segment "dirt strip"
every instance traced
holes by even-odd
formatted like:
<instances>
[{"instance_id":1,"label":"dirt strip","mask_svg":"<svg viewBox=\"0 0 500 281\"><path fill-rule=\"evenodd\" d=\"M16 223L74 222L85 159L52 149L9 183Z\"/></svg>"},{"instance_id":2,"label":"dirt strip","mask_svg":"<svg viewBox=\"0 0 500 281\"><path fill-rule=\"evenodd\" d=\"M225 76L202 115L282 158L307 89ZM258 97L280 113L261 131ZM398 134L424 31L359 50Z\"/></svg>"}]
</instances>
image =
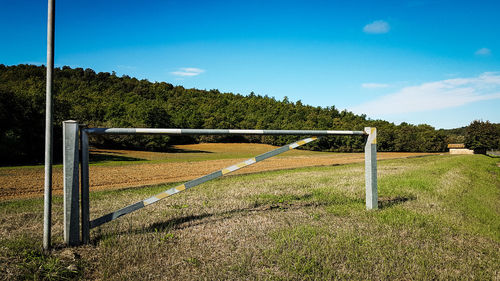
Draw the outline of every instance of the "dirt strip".
<instances>
[{"instance_id":1,"label":"dirt strip","mask_svg":"<svg viewBox=\"0 0 500 281\"><path fill-rule=\"evenodd\" d=\"M135 187L175 182L186 181L232 165L246 159L239 159L210 160L194 162L160 163L151 164L147 163L116 166L90 166L90 191ZM17 198L39 197L43 195L44 177L44 171L43 167L0 169L0 201ZM351 153L353 154L310 156L295 156L272 158L237 171L231 174L244 174L265 171L287 169L312 166L324 166L364 162L364 153ZM53 173L53 194L62 194L63 182L63 174L62 167L55 167ZM378 160L385 159L403 158L427 155L423 153L378 153Z\"/></svg>"}]
</instances>

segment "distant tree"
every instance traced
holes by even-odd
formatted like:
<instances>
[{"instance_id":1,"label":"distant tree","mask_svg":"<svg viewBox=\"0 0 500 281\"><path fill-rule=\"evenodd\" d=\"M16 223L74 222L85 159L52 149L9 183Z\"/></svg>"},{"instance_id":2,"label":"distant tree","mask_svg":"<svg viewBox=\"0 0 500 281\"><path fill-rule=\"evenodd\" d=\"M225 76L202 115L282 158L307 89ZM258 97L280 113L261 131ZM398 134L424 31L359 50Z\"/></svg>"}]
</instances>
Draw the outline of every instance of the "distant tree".
<instances>
[{"instance_id":1,"label":"distant tree","mask_svg":"<svg viewBox=\"0 0 500 281\"><path fill-rule=\"evenodd\" d=\"M188 89L163 82L153 83L145 79L141 80L124 75L119 77L114 73L96 73L93 69L64 67L55 69L54 102L54 148L54 161L60 161L62 154L61 143L62 121L72 119L93 127L207 128L277 129L362 130L364 126L378 127L378 147L379 151L420 151L425 152L444 151L446 137L452 134L463 135L457 130L438 132L432 126L406 124L396 125L387 121L367 119L366 115L358 115L346 110L340 111L333 106L316 107L305 104L301 101L291 102L288 97L278 100L273 97L258 95L252 92L248 96L211 90ZM0 64L0 165L38 163L43 161L45 99L45 67L30 65L7 66ZM296 140L299 136L246 136L237 140L218 136L169 137L165 136L91 136L92 145L105 148L126 148L167 151L172 144L189 143L204 141L246 141L282 145ZM308 146L308 149L345 152L363 151L364 137L336 137L325 138Z\"/></svg>"},{"instance_id":2,"label":"distant tree","mask_svg":"<svg viewBox=\"0 0 500 281\"><path fill-rule=\"evenodd\" d=\"M465 135L465 146L470 149L472 149L477 153L485 153L489 149L497 149L498 147L500 136L499 130L496 128L495 124L490 123L489 121L483 122L484 121L475 120L466 128Z\"/></svg>"}]
</instances>

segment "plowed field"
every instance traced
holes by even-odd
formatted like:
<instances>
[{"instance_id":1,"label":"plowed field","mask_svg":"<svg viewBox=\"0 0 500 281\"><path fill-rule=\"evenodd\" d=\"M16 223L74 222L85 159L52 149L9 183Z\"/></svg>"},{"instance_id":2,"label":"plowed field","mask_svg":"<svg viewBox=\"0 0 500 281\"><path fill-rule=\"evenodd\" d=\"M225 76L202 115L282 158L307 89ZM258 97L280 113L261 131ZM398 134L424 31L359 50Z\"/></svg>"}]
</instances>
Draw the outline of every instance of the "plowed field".
<instances>
[{"instance_id":1,"label":"plowed field","mask_svg":"<svg viewBox=\"0 0 500 281\"><path fill-rule=\"evenodd\" d=\"M183 181L189 180L226 167L274 148L273 146L260 144L198 144L194 145L181 145L174 147L182 152L170 153L163 153L117 150L92 150L91 158L98 159L90 167L90 190L97 190L116 189ZM364 153L332 153L295 150L253 165L232 174L239 174L311 166L323 166L362 162L364 158ZM43 166L35 167L0 168L0 200L43 196L44 170ZM61 165L54 167L53 176L53 189L55 194L61 194L63 186L63 173ZM378 159L390 159L430 155L429 153L378 153Z\"/></svg>"}]
</instances>

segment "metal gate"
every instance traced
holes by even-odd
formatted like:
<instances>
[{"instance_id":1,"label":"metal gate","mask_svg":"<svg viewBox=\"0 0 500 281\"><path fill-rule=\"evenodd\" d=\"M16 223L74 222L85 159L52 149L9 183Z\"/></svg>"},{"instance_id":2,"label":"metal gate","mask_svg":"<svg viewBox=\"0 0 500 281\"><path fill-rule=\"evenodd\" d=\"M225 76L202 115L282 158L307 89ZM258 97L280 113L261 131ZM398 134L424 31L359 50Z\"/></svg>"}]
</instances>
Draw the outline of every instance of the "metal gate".
<instances>
[{"instance_id":1,"label":"metal gate","mask_svg":"<svg viewBox=\"0 0 500 281\"><path fill-rule=\"evenodd\" d=\"M365 146L365 170L366 204L367 211L378 208L376 145L376 128L367 127L362 131L328 130L255 130L233 129L164 129L142 128L89 128L81 127L75 120L63 121L63 139L64 201L64 242L69 245L88 244L90 240L90 229L96 227L161 200L175 194L242 168L264 160L313 141L322 136L337 135L363 135L368 137ZM183 135L289 135L312 136L254 157L247 160L182 184L151 197L92 220L90 219L89 202L89 134L110 134L121 135L144 134ZM81 228L79 215L80 197L81 191ZM81 171L81 190L79 182L79 175ZM78 168L81 163L81 170Z\"/></svg>"}]
</instances>

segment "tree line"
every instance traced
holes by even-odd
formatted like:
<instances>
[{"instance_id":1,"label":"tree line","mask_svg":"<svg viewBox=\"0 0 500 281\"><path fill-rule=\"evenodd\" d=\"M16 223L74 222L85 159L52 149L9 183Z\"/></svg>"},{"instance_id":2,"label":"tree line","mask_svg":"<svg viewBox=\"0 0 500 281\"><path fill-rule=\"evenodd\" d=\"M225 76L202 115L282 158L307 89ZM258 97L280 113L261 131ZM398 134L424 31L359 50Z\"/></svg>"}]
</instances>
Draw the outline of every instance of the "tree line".
<instances>
[{"instance_id":1,"label":"tree line","mask_svg":"<svg viewBox=\"0 0 500 281\"><path fill-rule=\"evenodd\" d=\"M361 130L368 125L378 127L378 151L436 152L445 151L450 135L444 130L436 130L430 125L395 124L384 120L372 120L345 110L340 111L333 105L323 107L306 105L300 101L290 102L286 97L282 100L253 93L246 95L220 92L216 89L210 90L189 89L163 82L152 82L105 72L97 73L91 69L63 67L55 69L53 105L54 111L54 151L56 160L62 157L62 121L72 119L92 127L140 127L163 128L219 128L276 129ZM45 67L30 65L5 66L0 64L0 144L1 164L39 163L43 161L45 105ZM92 136L91 144L97 147L168 151L173 144L204 142L256 142L282 146L298 138L293 136L147 136ZM316 150L346 152L363 151L364 137L338 137L332 136L308 145L308 149Z\"/></svg>"}]
</instances>

